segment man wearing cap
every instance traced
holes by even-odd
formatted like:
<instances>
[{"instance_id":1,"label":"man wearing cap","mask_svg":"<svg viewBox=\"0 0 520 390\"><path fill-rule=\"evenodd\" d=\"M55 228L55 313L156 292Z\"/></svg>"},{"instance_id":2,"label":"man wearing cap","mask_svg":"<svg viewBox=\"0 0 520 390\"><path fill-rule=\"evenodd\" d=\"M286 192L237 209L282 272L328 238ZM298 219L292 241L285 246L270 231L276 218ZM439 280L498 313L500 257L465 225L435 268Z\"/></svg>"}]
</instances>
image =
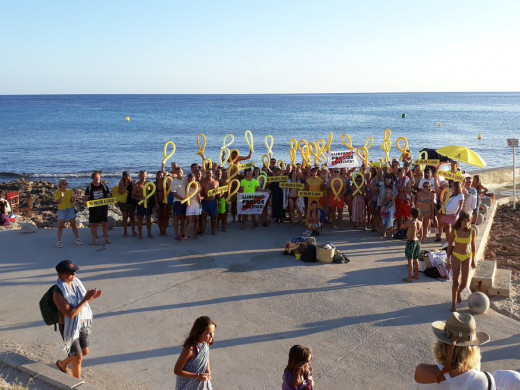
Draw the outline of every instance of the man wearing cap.
<instances>
[{"instance_id":1,"label":"man wearing cap","mask_svg":"<svg viewBox=\"0 0 520 390\"><path fill-rule=\"evenodd\" d=\"M107 220L108 216L108 205L102 205L104 206L89 207L89 222L91 229L92 241L90 245L96 245L98 224L102 225L103 236L105 244L109 244ZM92 181L86 189L85 192L85 202L106 198L110 197L110 192L107 186L101 182L101 172L96 171L91 174Z\"/></svg>"},{"instance_id":2,"label":"man wearing cap","mask_svg":"<svg viewBox=\"0 0 520 390\"><path fill-rule=\"evenodd\" d=\"M65 349L69 355L66 359L56 361L56 366L63 372L69 374L68 366L71 365L73 376L79 379L81 378L81 365L83 357L89 353L88 343L88 338L91 331L92 318L93 318L89 303L102 295L102 291L95 289L86 290L82 283L75 275L79 268L69 260L63 260L55 267L58 274L57 286L53 294L53 300L59 312L59 318L58 320L60 332L65 343Z\"/></svg>"}]
</instances>

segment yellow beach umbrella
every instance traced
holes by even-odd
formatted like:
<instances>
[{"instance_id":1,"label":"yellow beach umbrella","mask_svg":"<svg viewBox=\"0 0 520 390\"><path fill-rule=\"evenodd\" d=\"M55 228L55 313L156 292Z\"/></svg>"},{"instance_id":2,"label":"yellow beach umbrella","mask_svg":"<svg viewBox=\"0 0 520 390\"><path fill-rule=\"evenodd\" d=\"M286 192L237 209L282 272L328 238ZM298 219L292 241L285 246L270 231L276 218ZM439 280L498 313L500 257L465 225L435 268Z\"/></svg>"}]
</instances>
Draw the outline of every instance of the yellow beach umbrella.
<instances>
[{"instance_id":1,"label":"yellow beach umbrella","mask_svg":"<svg viewBox=\"0 0 520 390\"><path fill-rule=\"evenodd\" d=\"M457 146L453 145L451 146L447 146L436 150L436 152L453 160L466 164L482 168L486 167L486 162L474 151L466 147L462 146Z\"/></svg>"}]
</instances>

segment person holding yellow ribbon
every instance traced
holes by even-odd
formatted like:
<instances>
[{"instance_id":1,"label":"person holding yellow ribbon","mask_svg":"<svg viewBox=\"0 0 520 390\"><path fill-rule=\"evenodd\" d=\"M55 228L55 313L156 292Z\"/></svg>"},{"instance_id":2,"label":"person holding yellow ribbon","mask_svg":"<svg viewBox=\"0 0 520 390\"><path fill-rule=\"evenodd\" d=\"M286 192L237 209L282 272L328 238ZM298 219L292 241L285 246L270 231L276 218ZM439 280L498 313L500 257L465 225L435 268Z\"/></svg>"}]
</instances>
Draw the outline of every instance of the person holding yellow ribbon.
<instances>
[{"instance_id":1,"label":"person holding yellow ribbon","mask_svg":"<svg viewBox=\"0 0 520 390\"><path fill-rule=\"evenodd\" d=\"M210 218L211 232L212 235L216 235L217 209L218 207L216 197L215 195L209 196L207 191L213 190L219 187L219 181L213 178L213 171L210 169L208 169L204 178L200 182L202 195L203 199L201 203L202 209L202 214L200 230L201 230L201 235L204 235L208 216L208 214Z\"/></svg>"},{"instance_id":2,"label":"person holding yellow ribbon","mask_svg":"<svg viewBox=\"0 0 520 390\"><path fill-rule=\"evenodd\" d=\"M310 175L305 182L306 186L305 190L315 192L323 192L324 182L322 178L318 176L318 167L312 167ZM314 201L316 201L319 208L321 197L308 197L307 200L307 208Z\"/></svg>"},{"instance_id":3,"label":"person holding yellow ribbon","mask_svg":"<svg viewBox=\"0 0 520 390\"><path fill-rule=\"evenodd\" d=\"M108 228L107 224L108 212L108 206L98 206L96 207L89 207L89 222L91 230L92 241L90 245L97 245L96 241L97 239L97 229L99 224L101 224L105 244L110 244L108 237ZM110 197L110 192L106 184L101 182L101 171L94 171L91 176L92 180L91 184L85 189L85 203L91 200L96 200Z\"/></svg>"},{"instance_id":4,"label":"person holding yellow ribbon","mask_svg":"<svg viewBox=\"0 0 520 390\"><path fill-rule=\"evenodd\" d=\"M138 218L137 224L138 232L138 238L143 240L142 232L143 220L146 216L146 223L148 238L153 238L153 235L151 233L151 218L155 201L153 197L148 200L145 208L143 204L139 204L140 201L146 199L144 194L145 188L148 193L151 191L149 186L147 186L147 174L146 170L141 170L139 173L139 180L133 188L132 193L132 197L137 203L136 213Z\"/></svg>"},{"instance_id":5,"label":"person holding yellow ribbon","mask_svg":"<svg viewBox=\"0 0 520 390\"><path fill-rule=\"evenodd\" d=\"M155 201L157 216L157 222L161 236L166 236L166 230L168 225L170 213L170 206L167 201L165 202L164 189L164 185L165 175L164 171L158 171L156 174L156 179L155 183L156 187L155 197Z\"/></svg>"},{"instance_id":6,"label":"person holding yellow ribbon","mask_svg":"<svg viewBox=\"0 0 520 390\"><path fill-rule=\"evenodd\" d=\"M303 203L302 198L298 197L299 188L290 188L284 190L284 199L287 203L285 208L289 210L289 218L291 223L304 223L303 216L303 207L300 206L300 202ZM290 172L290 175L287 183L297 184L301 184L303 186L298 178L298 171L294 170ZM294 218L295 210L298 216L298 221L295 221Z\"/></svg>"},{"instance_id":7,"label":"person holding yellow ribbon","mask_svg":"<svg viewBox=\"0 0 520 390\"><path fill-rule=\"evenodd\" d=\"M352 221L354 225L353 228L356 229L360 228L365 229L366 227L365 209L366 207L365 199L366 191L366 187L364 177L362 172L358 172L353 175L354 179L353 184L354 187L352 205Z\"/></svg>"},{"instance_id":8,"label":"person holding yellow ribbon","mask_svg":"<svg viewBox=\"0 0 520 390\"><path fill-rule=\"evenodd\" d=\"M340 170L336 168L332 170L332 175L327 185L329 197L329 205L331 221L333 229L338 228L342 228L343 213L344 203L344 196L346 191L344 182L342 178L340 178Z\"/></svg>"},{"instance_id":9,"label":"person holding yellow ribbon","mask_svg":"<svg viewBox=\"0 0 520 390\"><path fill-rule=\"evenodd\" d=\"M198 239L197 235L199 231L199 217L201 214L201 208L200 204L202 200L201 191L201 187L199 183L202 177L202 173L200 169L193 174L189 174L187 177L186 196L185 200L189 198L189 204L186 209L186 215L185 232L183 240L188 240L189 226L191 222L193 225L193 239ZM191 184L194 183L195 185Z\"/></svg>"},{"instance_id":10,"label":"person holding yellow ribbon","mask_svg":"<svg viewBox=\"0 0 520 390\"><path fill-rule=\"evenodd\" d=\"M132 190L132 180L128 173L125 170L122 174L121 180L118 185L118 194L124 197L124 194L126 194L126 202L122 203L118 201L117 205L122 213L123 221L123 235L125 238L128 237L127 231L128 223L129 221L131 228L133 236L137 236L134 214L136 206L136 202L131 198Z\"/></svg>"},{"instance_id":11,"label":"person holding yellow ribbon","mask_svg":"<svg viewBox=\"0 0 520 390\"><path fill-rule=\"evenodd\" d=\"M216 197L218 208L217 207L218 212L216 225L217 229L220 221L221 227L222 232L226 232L227 226L228 207L226 200L226 192L221 194L217 194ZM223 167L218 167L215 172L215 180L217 180L219 184L219 187L223 187L229 185L223 175Z\"/></svg>"}]
</instances>

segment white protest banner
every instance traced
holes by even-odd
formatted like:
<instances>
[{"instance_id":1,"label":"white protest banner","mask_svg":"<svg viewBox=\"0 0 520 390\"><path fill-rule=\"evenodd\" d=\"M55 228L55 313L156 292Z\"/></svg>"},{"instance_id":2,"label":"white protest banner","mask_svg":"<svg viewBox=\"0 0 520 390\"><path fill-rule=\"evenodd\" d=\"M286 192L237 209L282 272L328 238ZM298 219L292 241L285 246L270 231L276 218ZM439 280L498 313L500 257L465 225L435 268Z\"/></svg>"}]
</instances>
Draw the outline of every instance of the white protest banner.
<instances>
[{"instance_id":1,"label":"white protest banner","mask_svg":"<svg viewBox=\"0 0 520 390\"><path fill-rule=\"evenodd\" d=\"M349 151L332 151L326 154L327 158L327 166L329 169L338 168L350 168L359 167L362 165L362 161L357 155L355 150Z\"/></svg>"},{"instance_id":2,"label":"white protest banner","mask_svg":"<svg viewBox=\"0 0 520 390\"><path fill-rule=\"evenodd\" d=\"M237 196L237 211L238 215L257 215L261 214L267 202L268 197L268 193L238 193Z\"/></svg>"}]
</instances>

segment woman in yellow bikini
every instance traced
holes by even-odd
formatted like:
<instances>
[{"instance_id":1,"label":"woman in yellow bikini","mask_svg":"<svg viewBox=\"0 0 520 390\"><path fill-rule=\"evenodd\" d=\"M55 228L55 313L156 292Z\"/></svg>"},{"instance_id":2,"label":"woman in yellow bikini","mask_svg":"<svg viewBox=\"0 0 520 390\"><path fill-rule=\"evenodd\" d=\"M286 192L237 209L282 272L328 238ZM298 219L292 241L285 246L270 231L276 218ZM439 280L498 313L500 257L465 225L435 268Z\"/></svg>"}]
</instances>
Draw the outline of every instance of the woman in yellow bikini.
<instances>
[{"instance_id":1,"label":"woman in yellow bikini","mask_svg":"<svg viewBox=\"0 0 520 390\"><path fill-rule=\"evenodd\" d=\"M471 225L469 216L466 212L461 211L459 217L454 226L448 241L448 260L447 267L449 272L450 266L453 271L452 300L451 312L456 312L456 303L461 303L461 292L466 288L468 280L470 268L470 263L472 268L476 268L475 255L475 232ZM460 284L459 282L460 275Z\"/></svg>"}]
</instances>

